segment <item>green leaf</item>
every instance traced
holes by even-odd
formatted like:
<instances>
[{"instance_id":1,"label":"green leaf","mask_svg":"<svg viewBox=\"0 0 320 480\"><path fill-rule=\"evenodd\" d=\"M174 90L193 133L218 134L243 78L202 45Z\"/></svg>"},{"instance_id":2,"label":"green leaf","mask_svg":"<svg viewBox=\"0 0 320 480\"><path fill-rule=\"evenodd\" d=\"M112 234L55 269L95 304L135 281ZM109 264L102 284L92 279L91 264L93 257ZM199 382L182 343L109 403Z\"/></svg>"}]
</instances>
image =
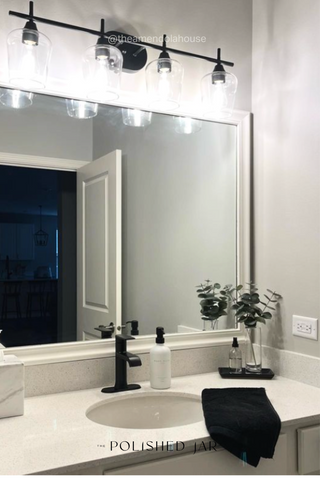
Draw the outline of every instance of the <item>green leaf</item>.
<instances>
[{"instance_id":1,"label":"green leaf","mask_svg":"<svg viewBox=\"0 0 320 480\"><path fill-rule=\"evenodd\" d=\"M204 288L203 286L203 291L206 292L210 291L212 288L211 286L205 286Z\"/></svg>"},{"instance_id":2,"label":"green leaf","mask_svg":"<svg viewBox=\"0 0 320 480\"><path fill-rule=\"evenodd\" d=\"M266 324L265 319L261 317L256 317L257 321L261 323Z\"/></svg>"},{"instance_id":3,"label":"green leaf","mask_svg":"<svg viewBox=\"0 0 320 480\"><path fill-rule=\"evenodd\" d=\"M214 286L215 289L220 289L221 287L222 286L218 283L215 283Z\"/></svg>"},{"instance_id":4,"label":"green leaf","mask_svg":"<svg viewBox=\"0 0 320 480\"><path fill-rule=\"evenodd\" d=\"M272 318L272 314L269 312L264 312L262 315L262 317L266 319L270 319Z\"/></svg>"},{"instance_id":5,"label":"green leaf","mask_svg":"<svg viewBox=\"0 0 320 480\"><path fill-rule=\"evenodd\" d=\"M255 327L257 322L256 320L247 320L245 323L246 326L249 327Z\"/></svg>"},{"instance_id":6,"label":"green leaf","mask_svg":"<svg viewBox=\"0 0 320 480\"><path fill-rule=\"evenodd\" d=\"M236 291L238 291L242 289L243 287L243 285L239 285L236 287Z\"/></svg>"}]
</instances>

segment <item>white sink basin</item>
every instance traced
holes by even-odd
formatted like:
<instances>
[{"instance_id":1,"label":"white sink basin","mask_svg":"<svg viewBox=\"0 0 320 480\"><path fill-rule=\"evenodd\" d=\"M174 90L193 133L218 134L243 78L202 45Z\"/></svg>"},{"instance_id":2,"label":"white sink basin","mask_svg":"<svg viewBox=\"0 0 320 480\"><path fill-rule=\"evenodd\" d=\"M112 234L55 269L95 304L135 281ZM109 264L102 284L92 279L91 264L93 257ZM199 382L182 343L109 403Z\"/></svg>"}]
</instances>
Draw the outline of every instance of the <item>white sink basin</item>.
<instances>
[{"instance_id":1,"label":"white sink basin","mask_svg":"<svg viewBox=\"0 0 320 480\"><path fill-rule=\"evenodd\" d=\"M168 428L192 424L203 420L203 415L201 401L199 396L174 393L142 393L120 397L116 397L96 404L89 408L86 413L87 418L99 424L112 427L130 429L151 429Z\"/></svg>"}]
</instances>

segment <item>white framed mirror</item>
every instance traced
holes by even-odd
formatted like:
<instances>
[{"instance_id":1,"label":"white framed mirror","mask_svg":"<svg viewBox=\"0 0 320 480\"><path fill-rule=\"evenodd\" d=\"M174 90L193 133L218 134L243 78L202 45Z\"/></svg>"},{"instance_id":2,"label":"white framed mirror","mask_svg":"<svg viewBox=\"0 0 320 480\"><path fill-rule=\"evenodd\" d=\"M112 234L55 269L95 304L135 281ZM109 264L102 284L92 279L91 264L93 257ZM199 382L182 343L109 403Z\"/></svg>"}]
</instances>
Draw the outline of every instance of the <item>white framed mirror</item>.
<instances>
[{"instance_id":1,"label":"white framed mirror","mask_svg":"<svg viewBox=\"0 0 320 480\"><path fill-rule=\"evenodd\" d=\"M28 364L56 362L113 355L113 340L101 337L112 323L112 335L123 331L136 337L129 350L140 352L147 351L153 341L155 329L159 324L165 327L169 347L180 349L229 342L233 334L242 335L232 316L222 316L217 321L203 320L195 286L208 279L221 284L239 284L250 280L251 130L251 114L237 111L228 121L218 122L154 113L145 113L115 105L80 105L60 97L33 94L32 104L27 108L21 109L6 105L0 105L0 174L4 186L12 168L23 177L15 184L20 185L10 200L5 198L5 187L0 196L0 237L6 239L9 223L16 225L15 232L22 230L20 224L34 225L33 232L38 231L40 217L26 222L20 207L26 208L24 187L34 185L33 205L43 204L44 212L43 223L49 215L49 199L52 179L38 176L39 188L32 174L37 171L59 173L59 184L65 188L56 192L62 220L57 217L58 239L62 239L57 261L58 270L47 279L46 272L54 270L54 265L42 258L23 259L17 253L8 255L4 248L8 241L0 240L1 285L20 283L19 298L22 312L26 311L35 284L46 283L42 303L52 302L51 289L56 279L57 287L56 329L49 339L38 335L51 315L36 312L39 299L35 294L30 315L22 314L16 321L17 329L11 328L11 340L6 342L6 331L14 313L2 313L3 343ZM73 212L78 211L73 223L66 220L66 211L72 210L65 197L71 194L62 177L63 172L75 172L77 187L73 199ZM75 242L78 250L77 266L72 271L72 261L75 257ZM24 181L23 167L29 169L28 181ZM73 282L76 292L69 288L73 278L78 280ZM22 341L17 342L20 324ZM5 209L11 200L11 211ZM51 247L55 239L50 235ZM77 229L70 232L71 224Z\"/></svg>"}]
</instances>

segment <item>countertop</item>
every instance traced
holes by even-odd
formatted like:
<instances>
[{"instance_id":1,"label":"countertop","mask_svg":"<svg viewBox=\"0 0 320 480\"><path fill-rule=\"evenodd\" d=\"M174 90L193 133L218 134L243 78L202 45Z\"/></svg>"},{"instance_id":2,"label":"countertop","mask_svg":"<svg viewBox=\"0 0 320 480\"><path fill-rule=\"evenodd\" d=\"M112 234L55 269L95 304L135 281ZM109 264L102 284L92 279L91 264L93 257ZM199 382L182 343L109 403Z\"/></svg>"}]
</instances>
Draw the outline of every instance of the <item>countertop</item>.
<instances>
[{"instance_id":1,"label":"countertop","mask_svg":"<svg viewBox=\"0 0 320 480\"><path fill-rule=\"evenodd\" d=\"M106 400L111 399L112 395L102 394L99 388L30 398L25 399L25 412L24 416L0 420L0 475L45 473L66 473L77 468L85 468L112 463L120 458L126 461L130 458L140 456L150 460L156 457L146 457L150 452L142 451L132 452L132 440L136 451L143 442L183 442L187 445L209 439L204 421L185 426L154 430L135 430L106 427L90 421L85 414L86 410L94 404ZM283 427L300 424L312 421L317 424L320 420L320 389L277 376L272 380L231 380L222 379L217 372L192 376L186 376L172 379L172 388L166 392L177 392L200 395L203 388L246 387L265 387L268 396L280 417ZM114 394L120 396L135 395L142 392L162 393L151 389L148 382L141 382L142 390ZM110 446L111 441L121 442L126 441L131 445L129 451L125 452L118 449L111 451Z\"/></svg>"}]
</instances>

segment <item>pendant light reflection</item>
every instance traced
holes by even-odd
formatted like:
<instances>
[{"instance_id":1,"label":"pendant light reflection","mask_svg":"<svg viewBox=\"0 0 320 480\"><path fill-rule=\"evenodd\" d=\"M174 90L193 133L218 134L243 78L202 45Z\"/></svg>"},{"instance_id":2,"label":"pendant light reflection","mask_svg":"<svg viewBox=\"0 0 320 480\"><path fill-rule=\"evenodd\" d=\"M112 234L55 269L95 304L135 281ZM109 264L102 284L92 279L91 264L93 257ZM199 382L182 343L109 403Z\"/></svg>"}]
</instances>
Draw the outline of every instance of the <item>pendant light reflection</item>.
<instances>
[{"instance_id":1,"label":"pendant light reflection","mask_svg":"<svg viewBox=\"0 0 320 480\"><path fill-rule=\"evenodd\" d=\"M151 62L146 68L146 77L147 91L149 99L149 103L151 107L162 111L164 110L169 111L178 108L180 104L182 85L184 70L181 64L177 61L171 59L166 49L166 35L163 36L163 50L158 59Z\"/></svg>"},{"instance_id":2,"label":"pendant light reflection","mask_svg":"<svg viewBox=\"0 0 320 480\"><path fill-rule=\"evenodd\" d=\"M118 48L107 45L99 39L97 44L87 49L83 57L83 67L84 79L86 84L87 98L97 101L104 102L115 100L119 97L120 82L123 62L122 54Z\"/></svg>"},{"instance_id":3,"label":"pendant light reflection","mask_svg":"<svg viewBox=\"0 0 320 480\"><path fill-rule=\"evenodd\" d=\"M152 112L142 111L138 109L128 109L122 108L122 118L124 125L135 127L146 127L150 125L151 124L152 116Z\"/></svg>"},{"instance_id":4,"label":"pendant light reflection","mask_svg":"<svg viewBox=\"0 0 320 480\"><path fill-rule=\"evenodd\" d=\"M185 134L189 135L200 131L202 127L202 121L188 117L174 117L175 119L175 131L180 134Z\"/></svg>"},{"instance_id":5,"label":"pendant light reflection","mask_svg":"<svg viewBox=\"0 0 320 480\"><path fill-rule=\"evenodd\" d=\"M71 99L66 99L67 112L70 117L78 119L88 119L93 118L97 115L98 111L98 104L84 101L80 101Z\"/></svg>"},{"instance_id":6,"label":"pendant light reflection","mask_svg":"<svg viewBox=\"0 0 320 480\"><path fill-rule=\"evenodd\" d=\"M39 205L40 213L40 230L39 230L34 234L34 238L35 246L37 246L42 247L47 246L49 237L48 233L45 232L42 228L42 205Z\"/></svg>"},{"instance_id":7,"label":"pendant light reflection","mask_svg":"<svg viewBox=\"0 0 320 480\"><path fill-rule=\"evenodd\" d=\"M231 116L233 112L234 105L238 82L236 76L230 73L225 71L223 65L219 62L221 57L221 50L218 48L218 63L215 67L213 72L204 76L201 83L203 108L203 113L206 118L218 119L227 118Z\"/></svg>"},{"instance_id":8,"label":"pendant light reflection","mask_svg":"<svg viewBox=\"0 0 320 480\"><path fill-rule=\"evenodd\" d=\"M38 89L45 88L46 84L48 65L52 48L50 40L44 35L38 31L34 22L27 21L25 28L12 31L8 36L7 41L9 76L9 80L12 85L18 86L27 89Z\"/></svg>"},{"instance_id":9,"label":"pendant light reflection","mask_svg":"<svg viewBox=\"0 0 320 480\"><path fill-rule=\"evenodd\" d=\"M26 108L32 105L34 97L34 94L30 92L26 92L18 90L14 90L2 88L0 88L0 103L5 106L11 108L17 109L21 109Z\"/></svg>"}]
</instances>

